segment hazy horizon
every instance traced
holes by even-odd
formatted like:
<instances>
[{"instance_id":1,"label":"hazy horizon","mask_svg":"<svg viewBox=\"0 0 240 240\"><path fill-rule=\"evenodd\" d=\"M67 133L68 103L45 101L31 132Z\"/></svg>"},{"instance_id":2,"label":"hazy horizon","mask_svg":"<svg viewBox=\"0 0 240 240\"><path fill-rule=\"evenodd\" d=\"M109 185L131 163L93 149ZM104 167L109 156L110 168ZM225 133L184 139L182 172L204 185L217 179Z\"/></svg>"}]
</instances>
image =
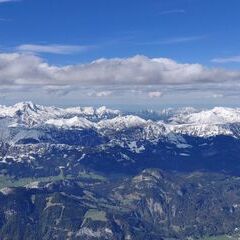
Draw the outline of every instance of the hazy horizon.
<instances>
[{"instance_id":1,"label":"hazy horizon","mask_svg":"<svg viewBox=\"0 0 240 240\"><path fill-rule=\"evenodd\" d=\"M112 109L115 109L123 111L140 111L151 110L155 111L167 109L179 109L183 108L192 107L196 109L211 109L217 107L238 108L240 107L239 104L232 105L224 104L220 105L220 104L213 105L207 104L206 105L202 104L165 104L161 103L149 104L128 104L130 105L124 104L110 104L106 102L101 104L92 104L80 102L73 103L59 104L36 102L29 100L24 100L26 101L22 101L10 102L4 103L0 102L0 106L5 106L9 107L19 103L24 103L31 102L31 103L43 106L50 107L52 106L61 108L78 107L92 107L96 108L105 107Z\"/></svg>"}]
</instances>

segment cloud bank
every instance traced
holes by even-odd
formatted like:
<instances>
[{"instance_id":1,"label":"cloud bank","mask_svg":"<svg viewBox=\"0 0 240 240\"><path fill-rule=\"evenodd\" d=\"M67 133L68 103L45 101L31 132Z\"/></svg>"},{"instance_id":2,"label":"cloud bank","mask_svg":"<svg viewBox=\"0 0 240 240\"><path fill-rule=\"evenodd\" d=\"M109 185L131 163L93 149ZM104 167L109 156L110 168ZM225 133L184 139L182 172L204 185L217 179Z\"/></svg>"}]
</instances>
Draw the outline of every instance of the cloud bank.
<instances>
[{"instance_id":1,"label":"cloud bank","mask_svg":"<svg viewBox=\"0 0 240 240\"><path fill-rule=\"evenodd\" d=\"M203 84L212 83L240 82L240 72L214 68L208 68L198 64L179 63L171 59L163 58L149 58L145 56L136 56L128 58L123 58L101 59L85 64L61 66L50 65L41 58L32 54L16 53L10 53L6 54L2 53L0 56L0 82L1 86L9 87L20 86L70 86L120 86L124 85L128 86L165 85Z\"/></svg>"}]
</instances>

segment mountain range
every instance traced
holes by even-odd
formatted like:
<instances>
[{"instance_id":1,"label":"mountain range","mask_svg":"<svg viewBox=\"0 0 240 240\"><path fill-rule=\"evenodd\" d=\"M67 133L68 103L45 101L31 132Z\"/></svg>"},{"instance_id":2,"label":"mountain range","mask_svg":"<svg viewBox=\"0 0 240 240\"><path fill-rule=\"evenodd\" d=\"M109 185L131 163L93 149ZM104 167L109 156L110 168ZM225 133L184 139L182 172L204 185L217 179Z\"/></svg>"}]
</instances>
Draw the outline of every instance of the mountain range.
<instances>
[{"instance_id":1,"label":"mountain range","mask_svg":"<svg viewBox=\"0 0 240 240\"><path fill-rule=\"evenodd\" d=\"M240 201L239 194L240 178L240 108L216 107L212 109L196 109L191 107L178 109L151 110L128 112L106 108L80 107L62 108L37 105L30 102L23 102L10 106L0 106L0 225L0 235L5 239L136 239L197 239L217 235L237 236L240 222L239 211Z\"/></svg>"}]
</instances>

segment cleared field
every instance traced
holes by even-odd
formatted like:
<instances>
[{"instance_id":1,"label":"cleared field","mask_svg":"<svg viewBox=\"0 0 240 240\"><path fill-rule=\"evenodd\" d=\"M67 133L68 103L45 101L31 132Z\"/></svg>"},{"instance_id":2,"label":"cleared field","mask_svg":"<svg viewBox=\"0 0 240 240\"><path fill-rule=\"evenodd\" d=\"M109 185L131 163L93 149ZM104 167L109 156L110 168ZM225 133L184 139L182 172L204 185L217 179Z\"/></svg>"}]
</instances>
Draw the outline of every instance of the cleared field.
<instances>
[{"instance_id":1,"label":"cleared field","mask_svg":"<svg viewBox=\"0 0 240 240\"><path fill-rule=\"evenodd\" d=\"M1 175L0 178L0 189L6 187L22 187L28 184L35 182L50 182L55 181L62 180L64 179L62 175L54 176L45 177L37 178L25 178L15 179L8 176L5 176Z\"/></svg>"},{"instance_id":2,"label":"cleared field","mask_svg":"<svg viewBox=\"0 0 240 240\"><path fill-rule=\"evenodd\" d=\"M57 176L53 176L34 178L21 178L17 179L9 176L7 175L0 175L0 189L6 187L22 187L31 183L36 182L40 182L44 183L47 182L51 182L69 179L69 180L72 179L90 179L94 180L103 181L107 179L102 176L94 173L83 173L81 171L77 177L75 176L68 175L64 176L62 173Z\"/></svg>"}]
</instances>

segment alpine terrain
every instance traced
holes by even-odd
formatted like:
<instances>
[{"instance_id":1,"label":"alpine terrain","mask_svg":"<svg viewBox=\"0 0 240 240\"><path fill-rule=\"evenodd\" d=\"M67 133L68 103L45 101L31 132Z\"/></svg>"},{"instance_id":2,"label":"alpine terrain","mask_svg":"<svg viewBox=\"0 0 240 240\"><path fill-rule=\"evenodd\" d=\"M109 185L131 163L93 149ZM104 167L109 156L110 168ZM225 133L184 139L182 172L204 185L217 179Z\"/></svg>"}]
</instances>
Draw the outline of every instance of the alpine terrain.
<instances>
[{"instance_id":1,"label":"alpine terrain","mask_svg":"<svg viewBox=\"0 0 240 240\"><path fill-rule=\"evenodd\" d=\"M157 111L124 112L103 107L98 108L88 107L59 108L36 105L31 102L23 102L10 106L0 106L0 239L12 240L89 239L123 239L127 240L142 239L184 240L205 239L237 239L240 233L240 109L217 107L210 109L196 109L192 108L168 109Z\"/></svg>"}]
</instances>

